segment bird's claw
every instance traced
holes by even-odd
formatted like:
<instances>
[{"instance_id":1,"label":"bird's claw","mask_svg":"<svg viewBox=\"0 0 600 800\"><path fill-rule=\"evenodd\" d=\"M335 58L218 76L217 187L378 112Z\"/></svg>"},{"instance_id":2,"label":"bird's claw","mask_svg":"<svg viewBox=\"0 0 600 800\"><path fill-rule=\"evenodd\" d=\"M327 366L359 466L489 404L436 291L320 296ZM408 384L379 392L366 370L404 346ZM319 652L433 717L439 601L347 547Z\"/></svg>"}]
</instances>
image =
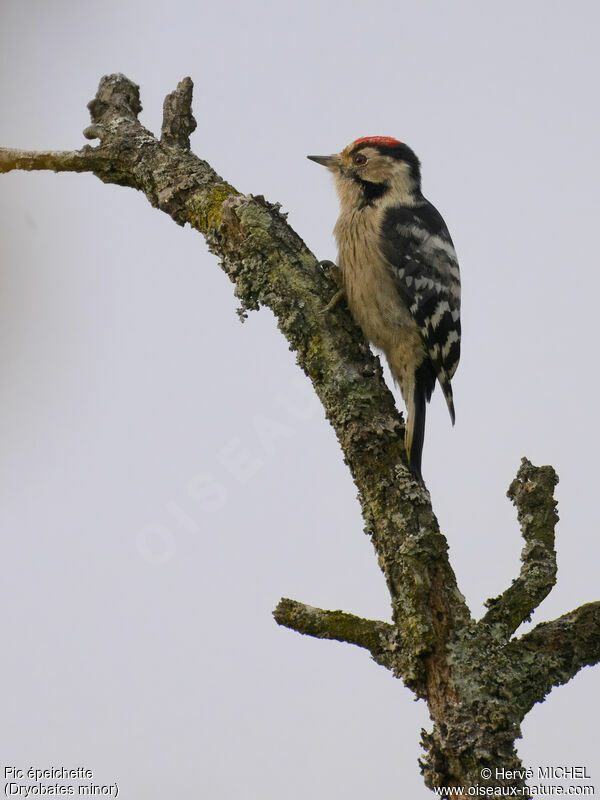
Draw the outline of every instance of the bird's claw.
<instances>
[{"instance_id":1,"label":"bird's claw","mask_svg":"<svg viewBox=\"0 0 600 800\"><path fill-rule=\"evenodd\" d=\"M345 291L342 287L335 292L335 293L331 299L320 313L324 314L332 311L345 296Z\"/></svg>"},{"instance_id":2,"label":"bird's claw","mask_svg":"<svg viewBox=\"0 0 600 800\"><path fill-rule=\"evenodd\" d=\"M326 306L320 313L324 314L334 309L345 295L342 271L338 265L331 261L327 260L319 261L319 266L326 272L338 288Z\"/></svg>"}]
</instances>

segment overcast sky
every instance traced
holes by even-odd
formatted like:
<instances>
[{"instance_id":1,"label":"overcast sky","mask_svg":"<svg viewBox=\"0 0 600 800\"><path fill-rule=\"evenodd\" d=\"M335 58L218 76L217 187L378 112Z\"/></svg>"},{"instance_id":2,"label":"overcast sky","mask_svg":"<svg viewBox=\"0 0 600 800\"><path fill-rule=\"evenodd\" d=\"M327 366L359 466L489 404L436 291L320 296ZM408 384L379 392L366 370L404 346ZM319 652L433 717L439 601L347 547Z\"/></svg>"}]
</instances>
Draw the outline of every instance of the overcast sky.
<instances>
[{"instance_id":1,"label":"overcast sky","mask_svg":"<svg viewBox=\"0 0 600 800\"><path fill-rule=\"evenodd\" d=\"M333 430L267 310L239 324L231 285L197 233L179 227L133 190L105 185L92 176L17 173L1 176L0 399L3 650L0 749L5 766L91 768L96 783L118 783L122 798L208 797L215 800L303 800L307 798L428 797L417 768L420 728L429 726L426 706L359 648L302 637L275 624L270 614L281 596L387 621L390 603ZM102 75L121 71L141 85L144 125L159 130L163 97L187 74L195 82L193 150L238 188L282 203L291 223L319 258L336 258L331 231L338 211L332 181L305 153L333 153L361 135L392 135L411 145L423 161L424 192L445 217L460 256L463 286L463 357L453 384L458 421L452 430L441 392L434 393L422 466L461 587L475 615L517 575L522 542L506 490L524 456L559 471L558 585L533 617L537 624L600 597L598 521L598 278L599 6L594 1L410 2L240 2L88 2L4 0L0 13L1 101L0 142L4 147L78 149L89 118L86 107ZM585 765L600 788L597 735L600 670L587 668L526 717L519 751L526 765Z\"/></svg>"}]
</instances>

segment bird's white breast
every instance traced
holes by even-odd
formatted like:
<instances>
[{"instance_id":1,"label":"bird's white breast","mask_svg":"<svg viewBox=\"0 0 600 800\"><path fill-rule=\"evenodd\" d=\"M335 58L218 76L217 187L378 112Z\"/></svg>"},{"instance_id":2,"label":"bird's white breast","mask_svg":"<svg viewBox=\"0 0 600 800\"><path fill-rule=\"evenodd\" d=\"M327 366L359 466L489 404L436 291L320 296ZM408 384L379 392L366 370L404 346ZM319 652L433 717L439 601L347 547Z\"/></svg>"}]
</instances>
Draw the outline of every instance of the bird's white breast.
<instances>
[{"instance_id":1,"label":"bird's white breast","mask_svg":"<svg viewBox=\"0 0 600 800\"><path fill-rule=\"evenodd\" d=\"M380 241L381 217L383 209L369 206L341 214L334 229L339 251L339 265L342 270L349 308L366 337L386 354L394 377L399 382L404 394L405 374L414 369L424 356L423 344L417 325L399 293L394 281L392 269L381 253Z\"/></svg>"}]
</instances>

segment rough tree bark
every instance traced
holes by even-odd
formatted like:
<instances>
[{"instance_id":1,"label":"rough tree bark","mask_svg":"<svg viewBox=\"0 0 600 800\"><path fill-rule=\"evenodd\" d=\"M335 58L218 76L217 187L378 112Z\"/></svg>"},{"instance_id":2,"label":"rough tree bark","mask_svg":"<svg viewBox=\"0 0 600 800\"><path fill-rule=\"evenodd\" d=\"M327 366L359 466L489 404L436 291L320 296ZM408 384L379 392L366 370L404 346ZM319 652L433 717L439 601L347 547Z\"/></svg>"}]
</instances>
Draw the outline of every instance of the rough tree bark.
<instances>
[{"instance_id":1,"label":"rough tree bark","mask_svg":"<svg viewBox=\"0 0 600 800\"><path fill-rule=\"evenodd\" d=\"M525 782L518 774L498 779L493 771L500 765L507 772L523 769L514 745L524 715L554 687L573 677L582 667L600 661L600 602L587 604L516 639L514 633L552 589L556 580L554 529L557 519L553 491L558 479L551 466L535 467L525 458L507 493L516 506L524 542L521 573L501 596L488 601L488 612L479 622L472 619L448 561L446 540L440 531L426 487L414 480L405 462L402 419L383 380L381 368L343 304L327 314L321 313L337 288L296 233L287 224L279 208L259 196L241 195L205 162L190 152L189 135L197 127L191 112L192 81L186 77L166 99L160 140L139 123L139 88L122 74L103 77L96 96L88 105L93 123L83 134L101 143L72 152L30 152L0 149L0 173L16 169L91 172L105 182L136 188L180 225L188 223L202 234L233 283L244 310L270 306L302 369L309 376L336 434L358 490L367 533L371 538L391 596L391 622L366 620L340 611L326 611L283 598L273 613L278 623L308 635L351 643L362 647L427 702L433 724L431 732L421 732L425 753L421 766L427 787L507 786L524 790ZM487 782L481 772L487 766L493 774Z\"/></svg>"}]
</instances>

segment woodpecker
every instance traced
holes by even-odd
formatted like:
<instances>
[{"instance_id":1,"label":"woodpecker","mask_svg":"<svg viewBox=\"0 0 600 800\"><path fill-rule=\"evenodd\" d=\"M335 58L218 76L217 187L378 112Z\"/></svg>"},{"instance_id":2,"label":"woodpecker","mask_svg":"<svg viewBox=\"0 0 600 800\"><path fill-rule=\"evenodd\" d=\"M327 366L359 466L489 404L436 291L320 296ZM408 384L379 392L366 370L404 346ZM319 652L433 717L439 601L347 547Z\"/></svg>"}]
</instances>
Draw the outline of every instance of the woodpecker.
<instances>
[{"instance_id":1,"label":"woodpecker","mask_svg":"<svg viewBox=\"0 0 600 800\"><path fill-rule=\"evenodd\" d=\"M340 153L328 156L307 156L311 160L326 167L333 173L340 204L340 214L334 229L338 247L338 262L350 311L368 340L385 353L394 380L400 388L407 410L405 446L411 470L420 480L426 409L437 380L442 388L453 425L455 418L451 380L458 365L460 353L460 273L453 243L443 218L421 192L421 167L419 159L410 147L394 138L374 136L356 139Z\"/></svg>"}]
</instances>

